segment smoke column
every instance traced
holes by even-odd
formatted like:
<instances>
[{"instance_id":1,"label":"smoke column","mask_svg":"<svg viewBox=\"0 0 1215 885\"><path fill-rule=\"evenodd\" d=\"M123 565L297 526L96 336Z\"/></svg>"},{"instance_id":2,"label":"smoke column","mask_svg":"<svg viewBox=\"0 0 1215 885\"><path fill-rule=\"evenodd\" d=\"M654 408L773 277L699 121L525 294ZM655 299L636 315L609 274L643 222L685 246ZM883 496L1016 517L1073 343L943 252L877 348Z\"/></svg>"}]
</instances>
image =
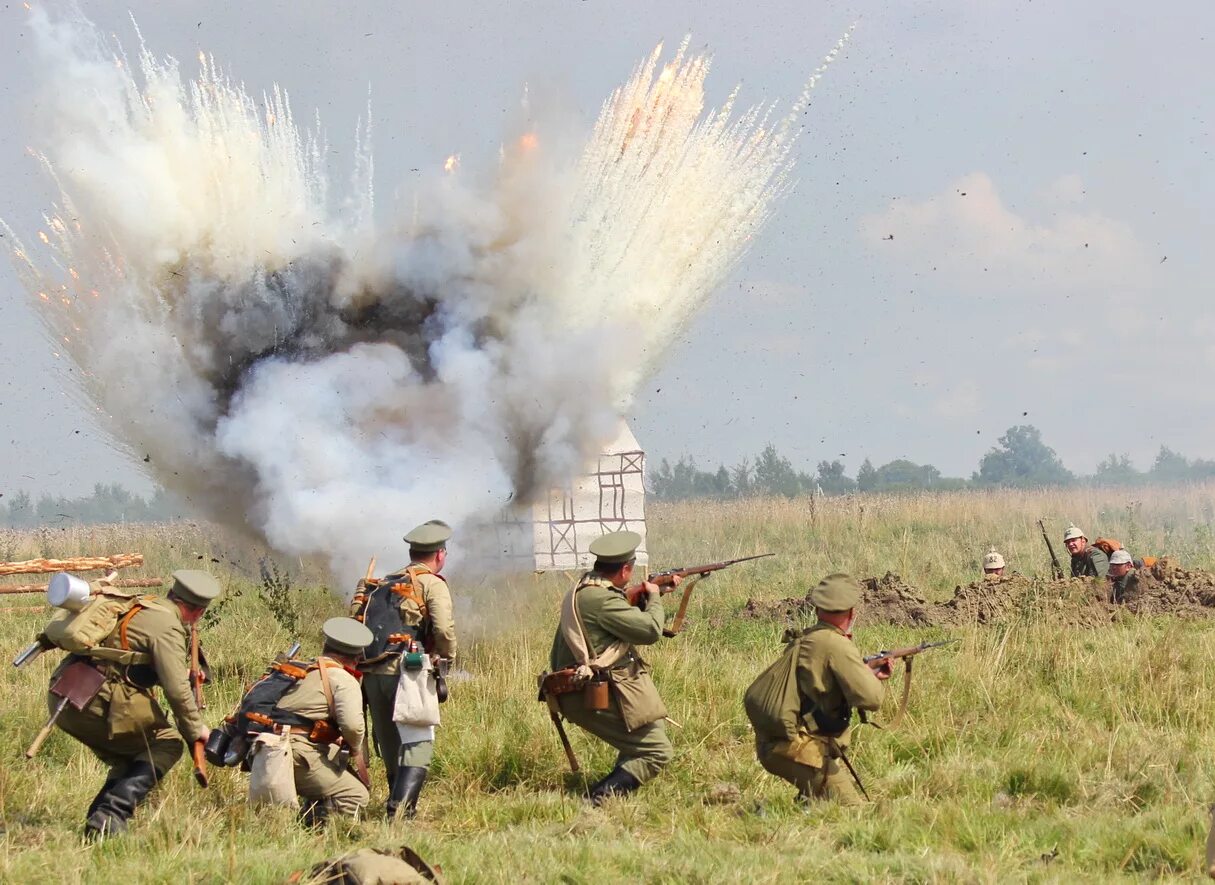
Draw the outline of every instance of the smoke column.
<instances>
[{"instance_id":1,"label":"smoke column","mask_svg":"<svg viewBox=\"0 0 1215 885\"><path fill-rule=\"evenodd\" d=\"M121 448L142 459L159 483L188 497L216 520L252 532L283 553L324 556L339 577L360 573L368 555L400 550L402 529L435 515L457 523L564 485L607 440L672 335L727 275L790 185L791 151L812 86L846 42L841 39L786 113L767 106L735 113L733 94L719 110L703 110L708 57L688 53L686 39L666 65L660 45L607 100L589 137L573 157L547 150L544 134L529 130L508 141L488 182L466 182L458 171L438 177L406 207L374 215L369 125L363 126L350 185L330 186L320 126L300 127L279 87L256 99L204 55L192 80L175 59L155 57L142 43L134 60L82 19L54 22L35 16L38 41L50 60L39 160L59 192L31 248L12 236L14 261L81 396Z\"/></svg>"}]
</instances>

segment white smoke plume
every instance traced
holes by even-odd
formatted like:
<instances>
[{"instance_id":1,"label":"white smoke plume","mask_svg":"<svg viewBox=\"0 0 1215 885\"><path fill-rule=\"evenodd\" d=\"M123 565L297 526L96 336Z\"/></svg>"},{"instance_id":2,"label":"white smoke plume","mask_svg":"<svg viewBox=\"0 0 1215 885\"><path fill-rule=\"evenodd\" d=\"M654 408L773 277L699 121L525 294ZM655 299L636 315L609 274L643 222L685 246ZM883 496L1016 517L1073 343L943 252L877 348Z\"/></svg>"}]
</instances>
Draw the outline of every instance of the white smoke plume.
<instances>
[{"instance_id":1,"label":"white smoke plume","mask_svg":"<svg viewBox=\"0 0 1215 885\"><path fill-rule=\"evenodd\" d=\"M400 550L402 529L436 515L456 524L563 486L608 439L668 340L730 271L788 187L792 148L811 87L845 43L841 39L787 113L766 106L734 114L735 97L706 114L703 87L710 60L681 47L661 69L661 45L605 103L592 133L576 157L547 149L544 133L528 131L509 141L489 182L466 182L460 172L439 177L404 208L374 218L368 125L349 188L329 186L320 127L301 129L279 87L256 99L204 55L192 80L174 59L156 57L143 44L133 61L85 20L37 20L37 33L50 60L39 158L60 192L32 249L14 239L13 259L76 383L118 445L147 462L157 481L189 497L215 519L251 531L285 554L322 555L341 578L360 573L368 555Z\"/></svg>"}]
</instances>

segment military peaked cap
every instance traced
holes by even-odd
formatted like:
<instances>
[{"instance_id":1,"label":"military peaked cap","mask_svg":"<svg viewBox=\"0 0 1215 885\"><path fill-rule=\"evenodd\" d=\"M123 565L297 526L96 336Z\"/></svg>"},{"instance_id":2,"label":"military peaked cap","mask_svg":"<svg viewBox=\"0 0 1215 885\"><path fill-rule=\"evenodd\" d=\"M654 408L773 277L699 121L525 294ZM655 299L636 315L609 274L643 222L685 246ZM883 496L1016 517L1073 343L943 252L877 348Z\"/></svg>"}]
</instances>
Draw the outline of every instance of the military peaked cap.
<instances>
[{"instance_id":1,"label":"military peaked cap","mask_svg":"<svg viewBox=\"0 0 1215 885\"><path fill-rule=\"evenodd\" d=\"M608 564L624 564L633 559L642 539L638 533L630 531L620 531L605 534L593 541L589 547L589 551L598 561Z\"/></svg>"},{"instance_id":2,"label":"military peaked cap","mask_svg":"<svg viewBox=\"0 0 1215 885\"><path fill-rule=\"evenodd\" d=\"M205 571L197 570L179 570L172 573L173 583L170 592L173 596L191 605L204 608L221 594L221 587L215 577Z\"/></svg>"},{"instance_id":3,"label":"military peaked cap","mask_svg":"<svg viewBox=\"0 0 1215 885\"><path fill-rule=\"evenodd\" d=\"M404 536L404 541L409 544L410 548L418 552L429 553L445 548L447 540L451 537L452 533L450 526L439 520L433 520L418 526Z\"/></svg>"},{"instance_id":4,"label":"military peaked cap","mask_svg":"<svg viewBox=\"0 0 1215 885\"><path fill-rule=\"evenodd\" d=\"M860 583L848 574L837 573L825 577L810 593L810 599L815 608L828 612L844 612L856 607L860 600L862 591Z\"/></svg>"},{"instance_id":5,"label":"military peaked cap","mask_svg":"<svg viewBox=\"0 0 1215 885\"><path fill-rule=\"evenodd\" d=\"M375 638L371 630L361 623L349 617L334 617L324 622L322 629L325 647L340 654L359 655Z\"/></svg>"},{"instance_id":6,"label":"military peaked cap","mask_svg":"<svg viewBox=\"0 0 1215 885\"><path fill-rule=\"evenodd\" d=\"M1110 565L1133 564L1133 559L1129 552L1124 549L1120 549L1115 551L1110 555L1109 560Z\"/></svg>"}]
</instances>

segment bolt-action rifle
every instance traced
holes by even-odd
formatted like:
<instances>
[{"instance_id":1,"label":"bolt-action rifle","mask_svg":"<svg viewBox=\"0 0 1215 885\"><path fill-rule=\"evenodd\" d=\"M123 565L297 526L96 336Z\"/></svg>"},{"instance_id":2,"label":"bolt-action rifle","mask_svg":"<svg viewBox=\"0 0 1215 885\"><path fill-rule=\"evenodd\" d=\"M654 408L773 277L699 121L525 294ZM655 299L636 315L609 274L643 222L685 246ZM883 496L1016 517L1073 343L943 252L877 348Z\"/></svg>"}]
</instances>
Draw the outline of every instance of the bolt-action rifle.
<instances>
[{"instance_id":1,"label":"bolt-action rifle","mask_svg":"<svg viewBox=\"0 0 1215 885\"><path fill-rule=\"evenodd\" d=\"M889 650L884 650L863 657L863 661L871 668L876 670L889 665L896 660L903 660L905 667L902 695L900 701L899 708L894 717L885 727L890 728L897 727L906 713L911 683L913 661L915 656L925 651L958 642L958 639L948 639L936 642L925 642L920 645ZM862 712L862 721L868 721Z\"/></svg>"},{"instance_id":2,"label":"bolt-action rifle","mask_svg":"<svg viewBox=\"0 0 1215 885\"><path fill-rule=\"evenodd\" d=\"M1055 552L1044 524L1043 520L1039 519L1037 523L1040 529L1051 559L1052 565L1052 577L1056 580L1061 580L1064 576L1064 572L1060 562Z\"/></svg>"},{"instance_id":3,"label":"bolt-action rifle","mask_svg":"<svg viewBox=\"0 0 1215 885\"><path fill-rule=\"evenodd\" d=\"M683 592L677 612L669 628L663 630L664 636L671 637L677 635L681 631L693 588L698 581L716 571L743 562L777 555L774 553L767 553L697 566L672 569L649 576L647 582L658 585L663 595L676 589L674 583L676 578L692 578L683 585ZM644 610L647 595L643 583L627 587L624 594L629 603Z\"/></svg>"}]
</instances>

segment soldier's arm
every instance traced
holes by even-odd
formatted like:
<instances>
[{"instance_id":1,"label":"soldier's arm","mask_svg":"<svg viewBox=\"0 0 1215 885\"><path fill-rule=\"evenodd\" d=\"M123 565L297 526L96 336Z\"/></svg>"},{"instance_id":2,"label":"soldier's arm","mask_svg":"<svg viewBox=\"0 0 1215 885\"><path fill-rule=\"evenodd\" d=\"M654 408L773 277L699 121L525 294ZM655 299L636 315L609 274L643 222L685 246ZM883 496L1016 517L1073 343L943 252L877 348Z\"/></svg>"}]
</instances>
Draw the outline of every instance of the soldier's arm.
<instances>
[{"instance_id":1,"label":"soldier's arm","mask_svg":"<svg viewBox=\"0 0 1215 885\"><path fill-rule=\"evenodd\" d=\"M149 649L163 694L172 712L177 727L187 742L191 743L202 738L206 731L206 726L196 705L189 678L188 650L189 646L185 627L178 623L167 623L162 629L158 629L149 636Z\"/></svg>"},{"instance_id":2,"label":"soldier's arm","mask_svg":"<svg viewBox=\"0 0 1215 885\"><path fill-rule=\"evenodd\" d=\"M1097 577L1104 579L1107 575L1109 570L1109 559L1106 553L1098 547L1091 547L1091 561Z\"/></svg>"},{"instance_id":3,"label":"soldier's arm","mask_svg":"<svg viewBox=\"0 0 1215 885\"><path fill-rule=\"evenodd\" d=\"M423 597L426 603L431 626L435 652L444 657L455 658L457 643L455 629L452 598L448 585L441 578L423 579Z\"/></svg>"},{"instance_id":4,"label":"soldier's arm","mask_svg":"<svg viewBox=\"0 0 1215 885\"><path fill-rule=\"evenodd\" d=\"M606 631L627 642L637 645L646 645L658 642L661 638L665 617L660 597L655 595L650 598L644 611L629 604L623 595L608 592L598 614L598 623Z\"/></svg>"},{"instance_id":5,"label":"soldier's arm","mask_svg":"<svg viewBox=\"0 0 1215 885\"><path fill-rule=\"evenodd\" d=\"M840 642L833 646L830 661L831 670L842 692L850 705L862 710L875 711L880 708L884 695L884 686L869 666L865 664L859 651L851 641L840 636Z\"/></svg>"},{"instance_id":6,"label":"soldier's arm","mask_svg":"<svg viewBox=\"0 0 1215 885\"><path fill-rule=\"evenodd\" d=\"M336 726L340 731L345 742L352 752L356 752L362 744L365 736L362 693L356 680L349 674L337 668L333 668L327 671L331 678L331 687L333 691L335 712L337 719Z\"/></svg>"}]
</instances>

